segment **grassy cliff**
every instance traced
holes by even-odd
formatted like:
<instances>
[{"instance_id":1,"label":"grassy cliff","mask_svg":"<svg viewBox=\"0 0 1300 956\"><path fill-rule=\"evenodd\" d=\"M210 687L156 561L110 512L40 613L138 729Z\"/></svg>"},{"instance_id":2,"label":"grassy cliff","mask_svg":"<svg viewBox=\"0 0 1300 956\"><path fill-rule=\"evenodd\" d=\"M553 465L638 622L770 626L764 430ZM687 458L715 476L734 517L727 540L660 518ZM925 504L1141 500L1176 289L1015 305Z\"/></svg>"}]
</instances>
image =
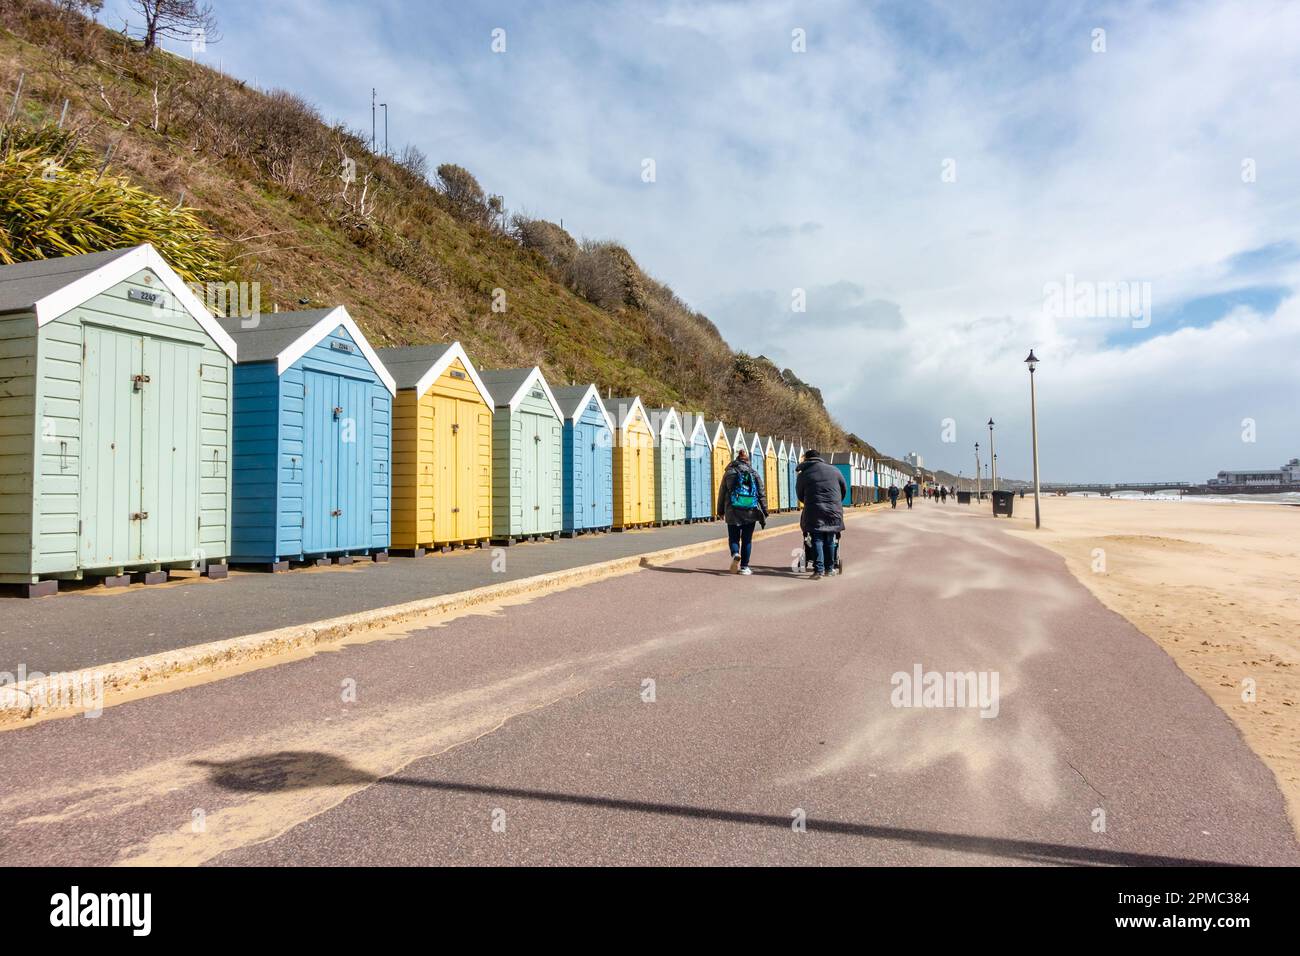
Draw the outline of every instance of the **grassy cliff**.
<instances>
[{"instance_id":1,"label":"grassy cliff","mask_svg":"<svg viewBox=\"0 0 1300 956\"><path fill-rule=\"evenodd\" d=\"M292 92L256 90L241 81L161 51L143 52L136 43L43 0L8 0L0 9L0 87L5 117L21 78L17 115L7 130L8 178L17 177L16 148L46 141L103 197L119 185L192 215L214 244L206 278L231 277L260 284L262 310L345 304L377 347L459 339L483 368L539 364L554 383L595 381L616 394L640 394L654 405L671 403L769 435L795 437L827 449L873 449L837 426L824 408L819 390L764 358L733 352L709 320L682 302L667 285L645 274L628 251L615 243L579 241L553 224L508 215L503 198L487 194L468 171L447 162L435 167L413 149L391 159L371 154L362 136L324 119ZM62 254L73 226L39 219L45 212L12 205L8 215L34 236L56 234L63 244L29 241L10 258ZM101 230L84 240L87 250L129 244L127 231L114 243ZM78 219L75 195L61 210L64 224ZM192 228L180 241L196 243Z\"/></svg>"}]
</instances>

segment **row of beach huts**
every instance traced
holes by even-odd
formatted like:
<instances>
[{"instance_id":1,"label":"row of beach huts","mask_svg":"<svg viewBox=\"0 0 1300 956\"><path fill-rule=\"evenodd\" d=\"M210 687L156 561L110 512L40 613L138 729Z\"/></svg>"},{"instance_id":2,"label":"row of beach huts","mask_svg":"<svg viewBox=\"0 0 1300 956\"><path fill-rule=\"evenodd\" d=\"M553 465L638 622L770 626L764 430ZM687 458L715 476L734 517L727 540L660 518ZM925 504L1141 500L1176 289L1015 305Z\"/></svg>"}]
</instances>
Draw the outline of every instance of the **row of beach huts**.
<instances>
[{"instance_id":1,"label":"row of beach huts","mask_svg":"<svg viewBox=\"0 0 1300 956\"><path fill-rule=\"evenodd\" d=\"M757 435L674 408L646 408L639 397L602 396L596 384L552 387L538 368L478 370L459 343L374 350L343 306L240 318L217 318L148 245L130 249L0 266L0 581L33 595L55 592L58 580L101 577L109 584L165 580L169 570L198 568L220 577L232 563L282 570L294 563L387 559L389 555L714 519L721 473L742 446L766 480L770 511L795 509L795 467L804 450L796 440ZM844 452L829 457L847 477L846 505L864 505L907 477L890 463Z\"/></svg>"}]
</instances>

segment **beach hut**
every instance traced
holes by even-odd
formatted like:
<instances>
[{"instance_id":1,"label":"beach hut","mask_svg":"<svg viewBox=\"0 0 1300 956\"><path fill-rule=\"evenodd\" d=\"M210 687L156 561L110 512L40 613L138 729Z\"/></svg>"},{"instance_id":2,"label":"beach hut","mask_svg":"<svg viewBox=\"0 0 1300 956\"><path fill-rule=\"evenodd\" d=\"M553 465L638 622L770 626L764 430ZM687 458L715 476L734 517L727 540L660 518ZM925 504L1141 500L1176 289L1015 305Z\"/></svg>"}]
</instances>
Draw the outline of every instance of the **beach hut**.
<instances>
[{"instance_id":1,"label":"beach hut","mask_svg":"<svg viewBox=\"0 0 1300 956\"><path fill-rule=\"evenodd\" d=\"M759 436L755 434L749 437L749 444L750 464L754 471L762 477L766 491L768 478L765 459L765 441ZM772 499L769 494L768 500L770 505Z\"/></svg>"},{"instance_id":2,"label":"beach hut","mask_svg":"<svg viewBox=\"0 0 1300 956\"><path fill-rule=\"evenodd\" d=\"M129 584L128 570L143 573L145 582L162 581L170 569L204 568L212 577L224 575L230 537L231 369L237 346L208 310L150 245L126 249L0 266L0 583L17 584L28 597L56 592L58 579L102 577L107 585Z\"/></svg>"},{"instance_id":3,"label":"beach hut","mask_svg":"<svg viewBox=\"0 0 1300 956\"><path fill-rule=\"evenodd\" d=\"M853 454L848 452L832 453L828 461L838 469L844 477L846 489L842 502L844 506L852 506L852 462Z\"/></svg>"},{"instance_id":4,"label":"beach hut","mask_svg":"<svg viewBox=\"0 0 1300 956\"><path fill-rule=\"evenodd\" d=\"M865 504L861 468L861 456L856 452L851 452L851 495L853 507Z\"/></svg>"},{"instance_id":5,"label":"beach hut","mask_svg":"<svg viewBox=\"0 0 1300 956\"><path fill-rule=\"evenodd\" d=\"M776 456L777 466L777 478L778 492L777 499L780 510L788 510L791 506L791 484L789 479L791 458L790 447L783 438L778 444Z\"/></svg>"},{"instance_id":6,"label":"beach hut","mask_svg":"<svg viewBox=\"0 0 1300 956\"><path fill-rule=\"evenodd\" d=\"M711 437L711 508L716 508L723 475L727 466L733 458L732 444L725 425L719 421L708 421L705 429ZM721 517L721 511L716 516Z\"/></svg>"},{"instance_id":7,"label":"beach hut","mask_svg":"<svg viewBox=\"0 0 1300 956\"><path fill-rule=\"evenodd\" d=\"M686 519L691 522L712 520L716 499L713 478L713 449L712 438L705 420L700 415L687 415L686 439Z\"/></svg>"},{"instance_id":8,"label":"beach hut","mask_svg":"<svg viewBox=\"0 0 1300 956\"><path fill-rule=\"evenodd\" d=\"M794 442L790 442L788 448L787 475L787 483L789 499L788 508L795 509L799 507L796 491L797 479L797 467L802 458L802 450Z\"/></svg>"},{"instance_id":9,"label":"beach hut","mask_svg":"<svg viewBox=\"0 0 1300 956\"><path fill-rule=\"evenodd\" d=\"M686 440L681 418L674 407L647 409L655 436L655 520L660 525L684 522L686 518Z\"/></svg>"},{"instance_id":10,"label":"beach hut","mask_svg":"<svg viewBox=\"0 0 1300 956\"><path fill-rule=\"evenodd\" d=\"M392 550L403 555L420 556L432 549L447 550L457 546L482 545L492 537L492 396L459 342L381 349L378 355L395 379L397 390L394 400L392 482Z\"/></svg>"},{"instance_id":11,"label":"beach hut","mask_svg":"<svg viewBox=\"0 0 1300 956\"><path fill-rule=\"evenodd\" d=\"M563 504L563 433L561 409L538 366L527 368L481 371L480 377L494 401L492 457L492 543L509 545L520 539L536 540L542 536L556 537L562 526Z\"/></svg>"},{"instance_id":12,"label":"beach hut","mask_svg":"<svg viewBox=\"0 0 1300 956\"><path fill-rule=\"evenodd\" d=\"M778 460L778 450L776 442L769 436L764 439L763 468L764 481L769 509L774 512L780 511L779 494L779 480L780 470Z\"/></svg>"},{"instance_id":13,"label":"beach hut","mask_svg":"<svg viewBox=\"0 0 1300 956\"><path fill-rule=\"evenodd\" d=\"M655 488L655 434L646 410L639 397L607 398L606 406L611 412L616 425L613 455L614 481L614 529L619 530L648 525L654 522L656 517Z\"/></svg>"},{"instance_id":14,"label":"beach hut","mask_svg":"<svg viewBox=\"0 0 1300 956\"><path fill-rule=\"evenodd\" d=\"M613 522L613 442L614 422L601 399L597 387L591 384L567 387L553 390L563 417L563 498L562 533L569 537L586 532L611 529Z\"/></svg>"},{"instance_id":15,"label":"beach hut","mask_svg":"<svg viewBox=\"0 0 1300 956\"><path fill-rule=\"evenodd\" d=\"M386 560L390 536L390 474L393 379L344 306L261 315L254 321L235 317L218 320L238 347L239 360L234 369L234 408L231 561L284 571L293 560L349 563L355 554Z\"/></svg>"}]
</instances>

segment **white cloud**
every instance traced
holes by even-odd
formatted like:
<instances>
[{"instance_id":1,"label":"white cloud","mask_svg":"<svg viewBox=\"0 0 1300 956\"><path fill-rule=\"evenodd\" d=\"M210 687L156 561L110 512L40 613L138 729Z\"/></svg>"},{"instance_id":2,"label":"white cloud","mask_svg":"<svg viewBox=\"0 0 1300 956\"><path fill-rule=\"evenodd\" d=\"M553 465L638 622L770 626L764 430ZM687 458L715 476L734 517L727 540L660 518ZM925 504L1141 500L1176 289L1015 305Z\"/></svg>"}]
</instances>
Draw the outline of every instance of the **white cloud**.
<instances>
[{"instance_id":1,"label":"white cloud","mask_svg":"<svg viewBox=\"0 0 1300 956\"><path fill-rule=\"evenodd\" d=\"M1295 299L1272 317L1236 314L1209 328L1170 330L1173 304L1235 287L1225 263L1237 253L1300 237L1300 73L1294 66L1300 4L1269 0L1252 3L1025 4L996 11L970 3L714 2L409 4L231 0L222 4L226 41L212 50L232 72L303 93L331 116L368 128L370 86L389 102L393 143L415 142L435 161L459 161L515 208L564 222L571 232L622 239L643 265L713 317L734 346L770 355L822 389L841 423L896 455L915 448L939 467L962 468L974 428L957 449L939 443L939 420L1005 422L1001 473L1028 474L1023 355L1032 344L1042 358L1044 473L1057 478L1202 478L1227 465L1273 466L1300 451L1295 381ZM1156 309L1151 329L1111 345L1121 321L1051 319L1043 315L1043 286L1068 274L1086 281L1150 281ZM1296 263L1265 264L1249 281L1296 288ZM1260 444L1243 449L1231 424L1258 405ZM791 288L809 290L809 312L802 318L787 312ZM494 56L487 45L495 25L508 30L508 53ZM1107 29L1107 52L1091 53L1091 30ZM640 162L656 159L658 182L640 182ZM807 53L791 52L791 29L806 31ZM1242 183L1241 162L1256 161L1258 181ZM941 181L943 160L956 160L956 182Z\"/></svg>"}]
</instances>

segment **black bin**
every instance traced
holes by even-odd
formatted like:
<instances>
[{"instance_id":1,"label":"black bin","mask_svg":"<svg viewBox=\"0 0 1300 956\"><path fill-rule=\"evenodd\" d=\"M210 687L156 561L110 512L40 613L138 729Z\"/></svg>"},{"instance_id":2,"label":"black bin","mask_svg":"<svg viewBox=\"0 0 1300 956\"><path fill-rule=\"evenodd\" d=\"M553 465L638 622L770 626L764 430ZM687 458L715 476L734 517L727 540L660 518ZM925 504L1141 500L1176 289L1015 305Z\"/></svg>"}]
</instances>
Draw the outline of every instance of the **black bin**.
<instances>
[{"instance_id":1,"label":"black bin","mask_svg":"<svg viewBox=\"0 0 1300 956\"><path fill-rule=\"evenodd\" d=\"M999 515L1012 516L1014 497L1012 491L998 490L992 492L993 506L993 515Z\"/></svg>"},{"instance_id":2,"label":"black bin","mask_svg":"<svg viewBox=\"0 0 1300 956\"><path fill-rule=\"evenodd\" d=\"M957 491L957 502L960 504L964 504L968 505L971 503L972 493L968 491Z\"/></svg>"}]
</instances>

